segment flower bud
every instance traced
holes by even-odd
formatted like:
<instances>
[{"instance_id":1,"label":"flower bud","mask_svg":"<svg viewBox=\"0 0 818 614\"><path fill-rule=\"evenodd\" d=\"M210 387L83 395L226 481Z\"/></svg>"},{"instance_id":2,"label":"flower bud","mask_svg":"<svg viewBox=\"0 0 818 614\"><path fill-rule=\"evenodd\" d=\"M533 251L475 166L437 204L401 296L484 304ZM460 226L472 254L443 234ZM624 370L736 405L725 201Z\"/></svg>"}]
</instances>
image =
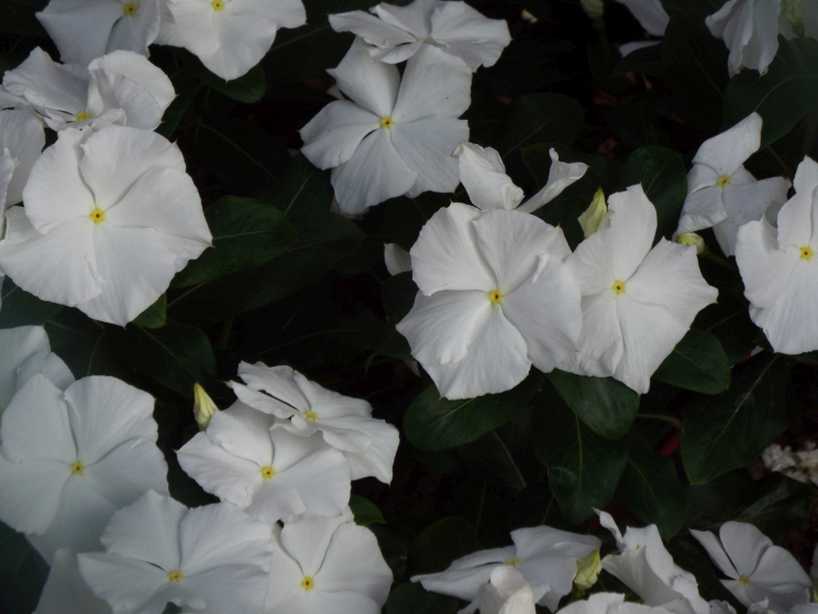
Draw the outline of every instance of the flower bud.
<instances>
[{"instance_id":1,"label":"flower bud","mask_svg":"<svg viewBox=\"0 0 818 614\"><path fill-rule=\"evenodd\" d=\"M696 248L697 255L701 255L705 250L706 246L703 238L695 233L689 232L680 234L676 237L676 241L681 244L687 246L692 246Z\"/></svg>"},{"instance_id":2,"label":"flower bud","mask_svg":"<svg viewBox=\"0 0 818 614\"><path fill-rule=\"evenodd\" d=\"M577 561L577 572L574 581L576 588L581 591L587 591L596 583L602 567L599 548L590 554L582 558Z\"/></svg>"},{"instance_id":3,"label":"flower bud","mask_svg":"<svg viewBox=\"0 0 818 614\"><path fill-rule=\"evenodd\" d=\"M604 14L604 0L580 0L583 9L591 20L597 20L602 18Z\"/></svg>"},{"instance_id":4,"label":"flower bud","mask_svg":"<svg viewBox=\"0 0 818 614\"><path fill-rule=\"evenodd\" d=\"M205 390L200 384L195 383L193 388L194 392L194 407L193 411L195 420L201 431L206 429L212 418L219 409Z\"/></svg>"},{"instance_id":5,"label":"flower bud","mask_svg":"<svg viewBox=\"0 0 818 614\"><path fill-rule=\"evenodd\" d=\"M585 238L595 233L604 222L607 217L608 210L605 195L603 190L600 187L596 192L590 205L578 218L579 223L582 228Z\"/></svg>"}]
</instances>

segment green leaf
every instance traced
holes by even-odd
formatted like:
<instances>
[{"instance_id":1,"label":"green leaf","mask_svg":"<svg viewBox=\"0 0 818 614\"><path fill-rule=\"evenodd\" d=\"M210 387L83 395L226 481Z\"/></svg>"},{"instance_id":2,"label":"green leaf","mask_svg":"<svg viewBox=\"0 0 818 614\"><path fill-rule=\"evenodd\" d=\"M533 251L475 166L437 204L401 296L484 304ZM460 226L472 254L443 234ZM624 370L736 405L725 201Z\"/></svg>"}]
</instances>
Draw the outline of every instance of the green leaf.
<instances>
[{"instance_id":1,"label":"green leaf","mask_svg":"<svg viewBox=\"0 0 818 614\"><path fill-rule=\"evenodd\" d=\"M777 54L766 75L760 76L754 71L745 70L728 84L724 101L726 125L733 125L756 110L763 118L762 145L773 144L789 133L807 114L816 111L814 102L818 97L818 41L810 38L797 38L792 40L782 40Z\"/></svg>"},{"instance_id":2,"label":"green leaf","mask_svg":"<svg viewBox=\"0 0 818 614\"><path fill-rule=\"evenodd\" d=\"M639 409L639 395L623 384L611 378L585 377L555 370L548 374L548 379L571 410L591 429L597 434L608 439L619 439L628 433Z\"/></svg>"},{"instance_id":3,"label":"green leaf","mask_svg":"<svg viewBox=\"0 0 818 614\"><path fill-rule=\"evenodd\" d=\"M234 80L226 81L205 69L200 72L202 81L214 90L237 102L252 104L258 102L264 97L267 88L266 77L263 67L260 63L244 75Z\"/></svg>"},{"instance_id":4,"label":"green leaf","mask_svg":"<svg viewBox=\"0 0 818 614\"><path fill-rule=\"evenodd\" d=\"M698 484L710 481L731 470L742 467L749 463L787 427L786 398L786 389L789 382L789 362L778 356L760 355L750 362L743 371L734 378L731 388L721 395L703 401L702 405L686 417L683 424L681 451L685 470L691 483Z\"/></svg>"},{"instance_id":5,"label":"green leaf","mask_svg":"<svg viewBox=\"0 0 818 614\"><path fill-rule=\"evenodd\" d=\"M143 312L134 320L133 324L142 328L155 329L163 327L166 323L167 319L167 299L164 293L157 301Z\"/></svg>"},{"instance_id":6,"label":"green leaf","mask_svg":"<svg viewBox=\"0 0 818 614\"><path fill-rule=\"evenodd\" d=\"M654 374L655 379L676 387L704 394L718 394L728 389L730 384L730 366L728 358L718 339L710 333L691 329Z\"/></svg>"},{"instance_id":7,"label":"green leaf","mask_svg":"<svg viewBox=\"0 0 818 614\"><path fill-rule=\"evenodd\" d=\"M550 446L547 464L550 489L564 516L573 523L579 523L591 516L595 508L603 508L613 496L626 466L627 452L624 443L607 440L596 435L584 426L578 418L572 416L574 429L552 428L546 445Z\"/></svg>"},{"instance_id":8,"label":"green leaf","mask_svg":"<svg viewBox=\"0 0 818 614\"><path fill-rule=\"evenodd\" d=\"M355 522L359 525L367 527L374 524L387 524L381 511L376 504L369 499L363 496L352 494L349 504L354 516Z\"/></svg>"},{"instance_id":9,"label":"green leaf","mask_svg":"<svg viewBox=\"0 0 818 614\"><path fill-rule=\"evenodd\" d=\"M43 301L26 292L14 284L9 278L0 279L0 296L2 296L0 308L0 328L8 328L26 325L41 325L55 317L63 310L63 306Z\"/></svg>"},{"instance_id":10,"label":"green leaf","mask_svg":"<svg viewBox=\"0 0 818 614\"><path fill-rule=\"evenodd\" d=\"M23 535L16 532L0 522L0 551L3 555L0 559L0 585L4 586L0 594L0 611L9 613L24 612L31 612L36 608L40 594L48 573L48 566ZM9 496L5 492L3 496Z\"/></svg>"},{"instance_id":11,"label":"green leaf","mask_svg":"<svg viewBox=\"0 0 818 614\"><path fill-rule=\"evenodd\" d=\"M418 614L422 613L433 614L456 614L460 608L460 603L457 599L434 593L425 591L419 583L411 582L405 582L394 587L391 592L383 610L384 614Z\"/></svg>"},{"instance_id":12,"label":"green leaf","mask_svg":"<svg viewBox=\"0 0 818 614\"><path fill-rule=\"evenodd\" d=\"M528 401L533 392L532 386L523 384L512 391L507 393L483 396L471 399L452 401L441 398L440 394L435 386L430 386L415 399L409 407L404 417L404 432L411 443L418 448L426 450L440 450L459 446L474 441L509 421Z\"/></svg>"},{"instance_id":13,"label":"green leaf","mask_svg":"<svg viewBox=\"0 0 818 614\"><path fill-rule=\"evenodd\" d=\"M576 140L583 125L584 111L581 105L575 100L564 95L544 93L545 94L533 94L519 98L515 103L506 127L503 151L505 155L525 145L539 142L571 144Z\"/></svg>"},{"instance_id":14,"label":"green leaf","mask_svg":"<svg viewBox=\"0 0 818 614\"><path fill-rule=\"evenodd\" d=\"M208 282L238 272L265 264L287 251L295 238L295 231L282 211L269 203L231 196L222 199L206 209L206 215L213 237L213 247L208 249L196 260L190 263L174 280L174 287L185 287Z\"/></svg>"},{"instance_id":15,"label":"green leaf","mask_svg":"<svg viewBox=\"0 0 818 614\"><path fill-rule=\"evenodd\" d=\"M669 539L679 532L684 525L687 515L687 499L686 488L680 480L675 464L672 459L660 456L645 445L637 442L630 450L627 466L620 485L620 492L622 499L641 521L647 524L656 523L664 539Z\"/></svg>"},{"instance_id":16,"label":"green leaf","mask_svg":"<svg viewBox=\"0 0 818 614\"><path fill-rule=\"evenodd\" d=\"M683 158L675 151L660 146L646 146L638 149L629 156L622 170L622 183L624 187L636 184L641 184L647 196L654 205L657 212L657 238L663 236L669 238L675 230L687 192L687 172Z\"/></svg>"},{"instance_id":17,"label":"green leaf","mask_svg":"<svg viewBox=\"0 0 818 614\"><path fill-rule=\"evenodd\" d=\"M439 519L425 528L413 541L409 555L411 570L416 573L430 573L445 569L453 560L473 551L476 544L475 529L469 521L461 517L450 516Z\"/></svg>"}]
</instances>

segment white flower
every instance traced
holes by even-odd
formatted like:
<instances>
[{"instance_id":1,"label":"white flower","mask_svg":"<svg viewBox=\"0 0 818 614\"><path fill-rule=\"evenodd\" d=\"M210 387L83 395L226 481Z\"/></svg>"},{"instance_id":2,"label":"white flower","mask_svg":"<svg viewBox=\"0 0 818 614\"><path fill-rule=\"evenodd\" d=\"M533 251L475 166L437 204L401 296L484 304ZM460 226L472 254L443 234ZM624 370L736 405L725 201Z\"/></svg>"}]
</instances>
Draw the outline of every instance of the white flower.
<instances>
[{"instance_id":1,"label":"white flower","mask_svg":"<svg viewBox=\"0 0 818 614\"><path fill-rule=\"evenodd\" d=\"M393 243L384 244L384 260L388 273L393 276L406 272L411 271L411 258L408 252L397 244Z\"/></svg>"},{"instance_id":2,"label":"white flower","mask_svg":"<svg viewBox=\"0 0 818 614\"><path fill-rule=\"evenodd\" d=\"M304 437L276 426L277 419L238 402L231 407L214 415L206 431L197 434L176 453L181 467L207 491L243 509L253 517L271 523L307 512L324 516L337 516L348 506L350 494L350 469L343 455L325 444L320 435Z\"/></svg>"},{"instance_id":3,"label":"white flower","mask_svg":"<svg viewBox=\"0 0 818 614\"><path fill-rule=\"evenodd\" d=\"M580 332L579 292L562 261L571 253L561 229L553 227L531 214L497 208L484 213L466 204L455 203L437 211L424 226L411 250L413 277L420 290L410 312L396 327L408 340L414 357L424 366L443 396L449 399L459 399L509 390L526 378L532 364L546 373L572 351Z\"/></svg>"},{"instance_id":4,"label":"white flower","mask_svg":"<svg viewBox=\"0 0 818 614\"><path fill-rule=\"evenodd\" d=\"M579 245L568 260L572 274L580 285L582 296L583 326L576 362L560 365L566 370L600 376L613 376L639 393L648 392L651 376L687 332L698 312L716 299L717 291L706 283L699 270L695 248L683 246L663 239L652 249L657 223L656 210L638 184L609 197L610 211L603 226Z\"/></svg>"},{"instance_id":5,"label":"white flower","mask_svg":"<svg viewBox=\"0 0 818 614\"><path fill-rule=\"evenodd\" d=\"M185 48L198 57L209 70L225 80L231 80L242 76L262 60L272 46L279 28L296 28L306 24L306 14L302 0L166 0L166 9L159 42Z\"/></svg>"},{"instance_id":6,"label":"white flower","mask_svg":"<svg viewBox=\"0 0 818 614\"><path fill-rule=\"evenodd\" d=\"M401 78L396 67L371 58L362 42L357 38L338 67L329 71L348 100L332 101L299 132L305 144L301 151L313 164L322 169L333 168L332 183L340 209L347 214L358 214L390 198L405 195L414 197L425 191L452 192L458 184L457 161L451 154L458 145L468 140L468 123L458 118L470 105L471 74L461 62L434 47L426 46L409 61Z\"/></svg>"},{"instance_id":7,"label":"white flower","mask_svg":"<svg viewBox=\"0 0 818 614\"><path fill-rule=\"evenodd\" d=\"M44 10L35 14L58 48L63 62L86 66L93 60L115 50L128 50L147 56L147 49L156 40L160 26L160 0L51 0Z\"/></svg>"},{"instance_id":8,"label":"white flower","mask_svg":"<svg viewBox=\"0 0 818 614\"><path fill-rule=\"evenodd\" d=\"M491 581L492 573L506 566L512 566L520 572L530 586L535 601L555 612L561 598L571 592L574 581L589 563L598 560L600 542L596 537L563 531L546 526L517 529L510 534L514 545L506 547L479 551L453 561L447 569L441 572L415 576L410 580L421 583L426 590L459 598L471 602L478 599L482 586Z\"/></svg>"},{"instance_id":9,"label":"white flower","mask_svg":"<svg viewBox=\"0 0 818 614\"><path fill-rule=\"evenodd\" d=\"M111 609L108 604L94 595L80 574L75 553L67 549L60 549L55 553L47 580L44 586L36 609L33 614L111 614Z\"/></svg>"},{"instance_id":10,"label":"white flower","mask_svg":"<svg viewBox=\"0 0 818 614\"><path fill-rule=\"evenodd\" d=\"M18 99L16 106L28 106L41 115L48 126L55 130L60 130L68 126L102 126L113 123L150 130L158 128L165 111L175 97L173 85L165 74L143 56L129 51L116 51L95 59L86 68L54 62L41 48L35 48L24 62L14 69L6 72L3 79L3 89Z\"/></svg>"},{"instance_id":11,"label":"white flower","mask_svg":"<svg viewBox=\"0 0 818 614\"><path fill-rule=\"evenodd\" d=\"M34 115L24 110L1 110L0 115L0 218L2 218L4 208L22 201L24 187L29 177L32 168L45 146L45 135L42 125ZM2 237L2 223L0 223L0 237Z\"/></svg>"},{"instance_id":12,"label":"white flower","mask_svg":"<svg viewBox=\"0 0 818 614\"><path fill-rule=\"evenodd\" d=\"M269 590L266 610L267 614L379 614L389 592L393 577L390 569L384 560L373 532L352 523L349 512L334 518L303 516L294 522L286 523L283 529L274 528L274 548L269 583Z\"/></svg>"},{"instance_id":13,"label":"white flower","mask_svg":"<svg viewBox=\"0 0 818 614\"><path fill-rule=\"evenodd\" d=\"M107 552L82 554L78 557L81 574L95 594L109 602L116 614L162 614L167 604L172 603L187 612L194 611L204 614L223 614L229 612L261 612L266 595L272 548L269 525L254 520L230 504L215 504L189 509L171 498L149 491L136 501L113 515L101 538Z\"/></svg>"},{"instance_id":14,"label":"white flower","mask_svg":"<svg viewBox=\"0 0 818 614\"><path fill-rule=\"evenodd\" d=\"M676 234L681 234L712 227L721 248L726 255L734 255L738 229L747 222L760 219L771 205L785 202L790 181L779 177L759 181L743 167L743 163L761 147L762 118L756 112L729 129L704 142L700 147L693 160L693 166L688 175L688 194L684 204Z\"/></svg>"},{"instance_id":15,"label":"white flower","mask_svg":"<svg viewBox=\"0 0 818 614\"><path fill-rule=\"evenodd\" d=\"M551 147L549 154L552 161L544 187L528 199L524 201L524 193L506 174L506 169L498 152L490 147L484 147L471 143L464 143L454 152L458 159L459 177L470 198L472 204L482 210L501 209L516 209L523 212L532 213L549 203L575 182L584 176L589 166L583 163L565 163L560 161L557 152Z\"/></svg>"},{"instance_id":16,"label":"white flower","mask_svg":"<svg viewBox=\"0 0 818 614\"><path fill-rule=\"evenodd\" d=\"M710 614L710 605L699 594L697 581L693 575L676 565L672 557L663 544L656 525L640 528L628 527L624 537L611 516L604 512L599 512L600 524L611 532L617 543L620 553L607 555L602 562L603 568L614 576L641 598L647 606L660 606L677 614Z\"/></svg>"},{"instance_id":17,"label":"white flower","mask_svg":"<svg viewBox=\"0 0 818 614\"><path fill-rule=\"evenodd\" d=\"M786 613L795 605L809 603L812 582L795 558L785 549L775 545L753 525L739 522L726 522L720 527L718 538L712 532L691 530L691 534L699 541L728 580L722 580L722 584L746 607L763 600L768 600L770 609Z\"/></svg>"},{"instance_id":18,"label":"white flower","mask_svg":"<svg viewBox=\"0 0 818 614\"><path fill-rule=\"evenodd\" d=\"M434 46L466 63L473 72L480 66L493 67L512 38L505 20L488 19L463 1L416 0L407 6L398 6L382 3L370 9L372 14L362 11L352 11L328 16L331 25L337 32L352 32L372 46L371 55L378 60L392 64L403 62L417 53L426 45Z\"/></svg>"},{"instance_id":19,"label":"white flower","mask_svg":"<svg viewBox=\"0 0 818 614\"><path fill-rule=\"evenodd\" d=\"M0 519L16 530L28 534L31 542L48 560L58 548L66 547L79 551L97 548L99 536L112 513L124 505L130 504L148 488L167 491L165 460L156 444L157 425L152 416L154 400L150 395L114 378L93 376L76 381L63 392L44 376L35 374L14 396L0 420L0 492Z\"/></svg>"},{"instance_id":20,"label":"white flower","mask_svg":"<svg viewBox=\"0 0 818 614\"><path fill-rule=\"evenodd\" d=\"M124 326L157 300L168 287L173 275L210 245L211 235L204 217L198 192L187 172L179 149L156 133L119 126L106 126L83 140L83 133L72 128L61 131L55 144L46 149L34 166L24 193L25 207L9 210L7 236L0 246L0 267L23 289L46 301L77 307L91 318Z\"/></svg>"},{"instance_id":21,"label":"white flower","mask_svg":"<svg viewBox=\"0 0 818 614\"><path fill-rule=\"evenodd\" d=\"M287 366L268 367L262 363L252 364L241 362L238 372L244 383L231 382L230 386L242 402L257 410L285 420L279 427L306 438L320 432L326 444L344 454L349 464L353 480L372 476L387 484L391 482L393 464L399 441L399 434L396 428L382 420L373 419L371 405L365 400L345 396L329 390L307 379L300 373Z\"/></svg>"},{"instance_id":22,"label":"white flower","mask_svg":"<svg viewBox=\"0 0 818 614\"><path fill-rule=\"evenodd\" d=\"M615 0L621 4L625 5L648 34L655 37L664 37L670 19L660 0ZM628 42L618 47L623 58L636 50L648 47L658 45L661 41L652 40Z\"/></svg>"},{"instance_id":23,"label":"white flower","mask_svg":"<svg viewBox=\"0 0 818 614\"><path fill-rule=\"evenodd\" d=\"M781 0L729 0L718 11L706 18L706 24L713 36L723 39L729 51L728 66L730 77L738 74L744 67L756 70L762 74L766 73L778 50L779 16L781 8Z\"/></svg>"},{"instance_id":24,"label":"white flower","mask_svg":"<svg viewBox=\"0 0 818 614\"><path fill-rule=\"evenodd\" d=\"M776 229L764 219L747 223L739 230L736 251L736 258L745 287L745 295L750 302L750 315L754 322L763 329L774 351L786 354L796 354L818 349L818 322L815 317L813 297L817 291L815 268L818 263L818 225L814 222L818 217L818 164L809 158L805 158L798 167L794 180L795 195L779 210Z\"/></svg>"},{"instance_id":25,"label":"white flower","mask_svg":"<svg viewBox=\"0 0 818 614\"><path fill-rule=\"evenodd\" d=\"M45 329L39 326L23 326L9 329L0 329L0 348L4 348L0 355L0 415L18 390L24 386L33 376L39 374L43 375L59 389L65 389L75 380L66 364L52 351Z\"/></svg>"},{"instance_id":26,"label":"white flower","mask_svg":"<svg viewBox=\"0 0 818 614\"><path fill-rule=\"evenodd\" d=\"M463 614L469 614L477 610L482 614L536 614L535 599L532 589L522 574L512 566L503 565L496 568L492 571L489 581L481 587L478 597L471 605L459 612Z\"/></svg>"}]
</instances>

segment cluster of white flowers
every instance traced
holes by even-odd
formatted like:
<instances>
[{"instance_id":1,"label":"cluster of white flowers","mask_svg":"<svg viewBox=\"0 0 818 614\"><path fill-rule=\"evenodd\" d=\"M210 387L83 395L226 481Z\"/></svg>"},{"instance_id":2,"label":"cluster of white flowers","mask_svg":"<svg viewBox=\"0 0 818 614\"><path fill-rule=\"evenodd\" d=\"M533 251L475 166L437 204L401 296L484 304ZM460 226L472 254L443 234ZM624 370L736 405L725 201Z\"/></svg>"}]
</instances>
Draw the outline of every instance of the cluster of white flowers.
<instances>
[{"instance_id":1,"label":"cluster of white flowers","mask_svg":"<svg viewBox=\"0 0 818 614\"><path fill-rule=\"evenodd\" d=\"M724 601L708 601L701 596L695 576L677 565L663 543L656 525L639 528L628 527L624 536L608 512L599 512L599 521L614 537L617 550L600 559L600 540L594 536L570 533L545 526L521 529L511 532L513 545L474 553L454 561L445 571L413 577L427 590L459 598L471 603L460 612L469 613L479 610L481 614L536 614L535 603L560 614L735 614L734 608ZM818 605L811 603L813 581L789 552L773 543L752 524L728 521L720 527L718 536L708 531L690 530L726 578L721 584L751 612L768 612L778 614L813 614L818 611ZM600 592L559 609L560 600L570 593L583 594L595 585L602 570L610 574L638 597L641 603L625 601L626 594Z\"/></svg>"},{"instance_id":2,"label":"cluster of white flowers","mask_svg":"<svg viewBox=\"0 0 818 614\"><path fill-rule=\"evenodd\" d=\"M244 382L231 384L241 400L225 411L212 410L204 428L176 453L185 471L222 502L190 509L168 496L167 463L157 444L158 428L153 416L154 397L113 377L89 376L76 381L64 363L52 352L45 331L39 326L0 330L0 344L16 351L4 353L0 367L0 521L23 533L52 566L36 614L161 613L170 602L186 610L222 614L233 611L278 613L335 611L356 614L377 614L386 599L393 578L372 532L355 524L349 508L351 480L372 476L389 484L399 439L397 429L371 416L372 408L366 401L347 397L321 387L290 368L242 364L239 372Z\"/></svg>"},{"instance_id":3,"label":"cluster of white flowers","mask_svg":"<svg viewBox=\"0 0 818 614\"><path fill-rule=\"evenodd\" d=\"M415 0L406 7L383 4L376 5L371 12L355 11L330 16L330 22L335 31L356 33L356 39L340 64L328 73L335 78L338 90L346 97L329 104L301 129L304 155L320 169L332 169L332 183L339 208L345 214L356 215L391 198L406 195L413 197L427 191L451 193L458 186L457 164L451 155L455 148L469 139L469 127L465 120L458 119L470 106L472 73L480 67L494 65L511 39L506 21L488 19L461 1ZM402 75L394 64L406 62Z\"/></svg>"}]
</instances>

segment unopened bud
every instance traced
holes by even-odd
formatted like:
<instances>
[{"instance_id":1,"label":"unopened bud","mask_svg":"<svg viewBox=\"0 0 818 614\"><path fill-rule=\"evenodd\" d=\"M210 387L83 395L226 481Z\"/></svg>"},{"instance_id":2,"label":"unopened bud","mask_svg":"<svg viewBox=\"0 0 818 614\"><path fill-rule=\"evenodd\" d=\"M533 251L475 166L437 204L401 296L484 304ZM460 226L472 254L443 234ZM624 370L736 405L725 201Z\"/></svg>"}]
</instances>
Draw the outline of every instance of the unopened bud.
<instances>
[{"instance_id":1,"label":"unopened bud","mask_svg":"<svg viewBox=\"0 0 818 614\"><path fill-rule=\"evenodd\" d=\"M577 572L574 581L576 588L581 591L587 591L596 583L600 572L602 568L599 549L596 549L590 554L578 560L576 564Z\"/></svg>"},{"instance_id":2,"label":"unopened bud","mask_svg":"<svg viewBox=\"0 0 818 614\"><path fill-rule=\"evenodd\" d=\"M697 255L701 255L705 250L706 246L703 238L698 234L690 232L680 234L676 237L676 241L682 245L688 246L692 246L696 248Z\"/></svg>"},{"instance_id":3,"label":"unopened bud","mask_svg":"<svg viewBox=\"0 0 818 614\"><path fill-rule=\"evenodd\" d=\"M585 238L589 237L597 231L607 218L608 209L604 192L600 187L596 192L590 205L578 218L579 223L582 228Z\"/></svg>"},{"instance_id":4,"label":"unopened bud","mask_svg":"<svg viewBox=\"0 0 818 614\"><path fill-rule=\"evenodd\" d=\"M193 386L194 392L194 407L193 411L195 420L201 431L206 429L212 418L218 410L218 407L202 386L197 383Z\"/></svg>"}]
</instances>

